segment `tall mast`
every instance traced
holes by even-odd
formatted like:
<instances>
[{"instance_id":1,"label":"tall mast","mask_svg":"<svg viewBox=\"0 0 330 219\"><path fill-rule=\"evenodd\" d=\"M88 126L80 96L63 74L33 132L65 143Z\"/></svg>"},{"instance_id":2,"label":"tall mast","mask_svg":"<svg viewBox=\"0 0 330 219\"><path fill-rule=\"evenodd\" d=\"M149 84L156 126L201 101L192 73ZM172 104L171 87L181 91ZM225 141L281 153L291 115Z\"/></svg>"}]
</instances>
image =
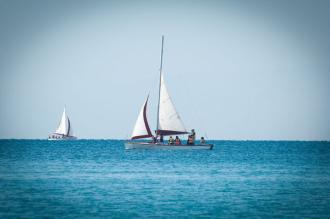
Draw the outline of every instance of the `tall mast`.
<instances>
[{"instance_id":1,"label":"tall mast","mask_svg":"<svg viewBox=\"0 0 330 219\"><path fill-rule=\"evenodd\" d=\"M162 35L162 41L161 54L160 69L159 85L159 91L158 102L157 117L156 135L156 139L158 135L159 125L159 114L160 100L161 84L162 69L163 57L163 51L164 39L164 35Z\"/></svg>"}]
</instances>

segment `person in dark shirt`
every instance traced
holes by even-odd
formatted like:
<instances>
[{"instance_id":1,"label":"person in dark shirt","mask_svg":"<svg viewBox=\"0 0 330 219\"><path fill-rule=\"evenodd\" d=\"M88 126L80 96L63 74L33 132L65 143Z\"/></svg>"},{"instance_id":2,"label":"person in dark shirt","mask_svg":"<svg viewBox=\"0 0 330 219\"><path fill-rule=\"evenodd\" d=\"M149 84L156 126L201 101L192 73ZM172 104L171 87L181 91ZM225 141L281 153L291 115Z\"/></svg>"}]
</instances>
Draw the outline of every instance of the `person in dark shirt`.
<instances>
[{"instance_id":1,"label":"person in dark shirt","mask_svg":"<svg viewBox=\"0 0 330 219\"><path fill-rule=\"evenodd\" d=\"M190 135L188 136L187 145L193 145L193 139L192 135Z\"/></svg>"},{"instance_id":2,"label":"person in dark shirt","mask_svg":"<svg viewBox=\"0 0 330 219\"><path fill-rule=\"evenodd\" d=\"M205 137L201 137L200 143L203 144L207 143L206 142L204 138Z\"/></svg>"}]
</instances>

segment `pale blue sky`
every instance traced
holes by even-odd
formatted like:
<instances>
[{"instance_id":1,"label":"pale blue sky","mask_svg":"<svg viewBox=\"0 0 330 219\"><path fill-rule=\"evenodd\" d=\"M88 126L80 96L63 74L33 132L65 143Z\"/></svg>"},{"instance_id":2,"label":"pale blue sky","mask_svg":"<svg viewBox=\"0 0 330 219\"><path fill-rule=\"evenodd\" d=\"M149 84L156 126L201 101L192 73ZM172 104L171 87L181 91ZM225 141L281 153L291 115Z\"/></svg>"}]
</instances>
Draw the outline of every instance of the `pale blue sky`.
<instances>
[{"instance_id":1,"label":"pale blue sky","mask_svg":"<svg viewBox=\"0 0 330 219\"><path fill-rule=\"evenodd\" d=\"M151 96L148 112L150 125L154 130L156 113L159 59L161 35L165 34L164 63L164 73L169 91L187 129L195 128L199 134L214 139L247 139L330 140L330 71L330 3L325 1L190 1L120 1L0 1L0 122L0 138L45 138L56 129L65 104L76 135L80 138L127 138L131 133L140 107L149 91Z\"/></svg>"}]
</instances>

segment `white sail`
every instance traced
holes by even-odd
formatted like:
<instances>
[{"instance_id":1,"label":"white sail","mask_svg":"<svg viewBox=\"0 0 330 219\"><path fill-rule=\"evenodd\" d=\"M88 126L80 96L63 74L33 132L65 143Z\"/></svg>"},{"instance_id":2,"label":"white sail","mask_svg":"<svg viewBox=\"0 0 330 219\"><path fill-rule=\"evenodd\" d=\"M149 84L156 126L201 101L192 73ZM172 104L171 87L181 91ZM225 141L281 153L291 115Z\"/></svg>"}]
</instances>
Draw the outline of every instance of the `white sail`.
<instances>
[{"instance_id":1,"label":"white sail","mask_svg":"<svg viewBox=\"0 0 330 219\"><path fill-rule=\"evenodd\" d=\"M158 133L165 135L169 134L182 133L186 133L186 130L180 117L176 110L172 101L170 97L164 81L163 75L161 74L160 90L159 105L159 115L158 128L157 126Z\"/></svg>"},{"instance_id":2,"label":"white sail","mask_svg":"<svg viewBox=\"0 0 330 219\"><path fill-rule=\"evenodd\" d=\"M142 106L136 122L135 124L131 138L133 139L144 138L152 137L152 134L149 127L147 119L146 114L147 107L148 97L147 98L143 105Z\"/></svg>"},{"instance_id":3,"label":"white sail","mask_svg":"<svg viewBox=\"0 0 330 219\"><path fill-rule=\"evenodd\" d=\"M72 128L68 117L66 114L66 111L64 107L64 111L63 111L60 123L56 131L54 132L57 134L73 136Z\"/></svg>"}]
</instances>

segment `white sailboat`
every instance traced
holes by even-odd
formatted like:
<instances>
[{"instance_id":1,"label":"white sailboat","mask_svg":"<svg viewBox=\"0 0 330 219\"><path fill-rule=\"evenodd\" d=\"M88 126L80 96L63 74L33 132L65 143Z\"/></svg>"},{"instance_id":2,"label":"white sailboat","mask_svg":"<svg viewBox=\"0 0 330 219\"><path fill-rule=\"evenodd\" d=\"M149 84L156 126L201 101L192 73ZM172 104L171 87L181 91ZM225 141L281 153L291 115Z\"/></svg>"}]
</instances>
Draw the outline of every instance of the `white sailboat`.
<instances>
[{"instance_id":1,"label":"white sailboat","mask_svg":"<svg viewBox=\"0 0 330 219\"><path fill-rule=\"evenodd\" d=\"M58 127L55 132L49 135L48 140L74 140L78 139L73 135L73 133L72 125L69 118L66 113L66 109L64 108L59 126Z\"/></svg>"},{"instance_id":2,"label":"white sailboat","mask_svg":"<svg viewBox=\"0 0 330 219\"><path fill-rule=\"evenodd\" d=\"M162 142L163 136L179 135L188 134L188 133L175 107L165 84L164 77L162 71L163 49L164 40L164 36L162 36L161 62L160 67L159 95L158 103L157 120L157 124L155 133L157 136L153 136L148 123L146 111L147 111L148 96L141 108L140 112L134 127L132 135L130 140L125 143L125 149L212 149L214 145L210 144L188 144L190 145L182 144L167 144ZM145 139L150 138L153 140L150 142L134 141L132 140L139 139ZM161 139L158 142L158 137Z\"/></svg>"}]
</instances>

